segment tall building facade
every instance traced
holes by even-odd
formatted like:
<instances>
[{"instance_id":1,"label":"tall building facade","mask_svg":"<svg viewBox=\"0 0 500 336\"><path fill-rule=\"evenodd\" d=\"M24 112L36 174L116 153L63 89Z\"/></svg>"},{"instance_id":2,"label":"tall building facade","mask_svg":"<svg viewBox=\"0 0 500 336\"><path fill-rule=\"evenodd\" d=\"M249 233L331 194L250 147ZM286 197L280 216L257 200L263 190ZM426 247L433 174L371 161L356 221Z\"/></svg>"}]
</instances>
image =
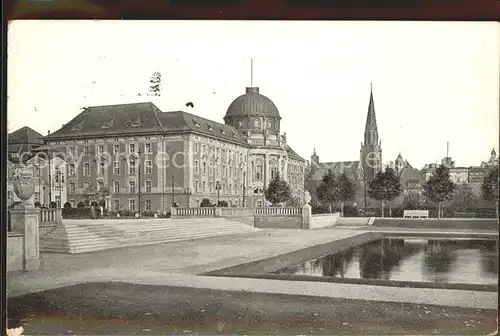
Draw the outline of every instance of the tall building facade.
<instances>
[{"instance_id":1,"label":"tall building facade","mask_svg":"<svg viewBox=\"0 0 500 336\"><path fill-rule=\"evenodd\" d=\"M260 94L258 88L247 88L246 92L231 103L225 115L223 124L182 111L162 112L153 103L141 103L90 107L86 109L59 130L45 137L46 145L54 152L63 153L68 163L68 200L73 203L88 200L87 194L107 188L109 192L107 199L109 210L125 209L133 211L169 211L172 206L197 207L205 197L215 204L219 201L227 201L230 206L245 206L252 207L268 205L263 194L272 178L278 173L290 183L294 197L301 197L304 185L305 161L288 146L285 134L280 133L280 116L277 108L270 99Z\"/></svg>"}]
</instances>

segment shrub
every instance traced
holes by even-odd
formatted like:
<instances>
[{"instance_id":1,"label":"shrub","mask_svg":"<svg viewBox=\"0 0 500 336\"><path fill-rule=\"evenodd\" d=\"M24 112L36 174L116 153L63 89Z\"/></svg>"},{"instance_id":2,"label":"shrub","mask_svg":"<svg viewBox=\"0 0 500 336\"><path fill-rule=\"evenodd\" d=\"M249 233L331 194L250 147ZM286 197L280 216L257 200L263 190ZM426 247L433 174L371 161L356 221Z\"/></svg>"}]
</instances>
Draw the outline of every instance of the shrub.
<instances>
[{"instance_id":1,"label":"shrub","mask_svg":"<svg viewBox=\"0 0 500 336\"><path fill-rule=\"evenodd\" d=\"M142 216L147 217L154 217L154 213L155 214L153 211L149 211L147 210L142 212Z\"/></svg>"},{"instance_id":2,"label":"shrub","mask_svg":"<svg viewBox=\"0 0 500 336\"><path fill-rule=\"evenodd\" d=\"M221 207L228 207L228 202L224 200L222 200L218 202L218 206Z\"/></svg>"},{"instance_id":3,"label":"shrub","mask_svg":"<svg viewBox=\"0 0 500 336\"><path fill-rule=\"evenodd\" d=\"M476 217L479 218L496 218L496 209L494 208L479 208L477 209L476 210Z\"/></svg>"},{"instance_id":4,"label":"shrub","mask_svg":"<svg viewBox=\"0 0 500 336\"><path fill-rule=\"evenodd\" d=\"M212 205L211 201L209 200L211 199L205 198L201 200L200 207L211 207Z\"/></svg>"},{"instance_id":5,"label":"shrub","mask_svg":"<svg viewBox=\"0 0 500 336\"><path fill-rule=\"evenodd\" d=\"M70 202L66 202L63 207L66 208L72 208L72 206Z\"/></svg>"},{"instance_id":6,"label":"shrub","mask_svg":"<svg viewBox=\"0 0 500 336\"><path fill-rule=\"evenodd\" d=\"M51 201L49 205L49 208L57 208L57 203L53 201Z\"/></svg>"},{"instance_id":7,"label":"shrub","mask_svg":"<svg viewBox=\"0 0 500 336\"><path fill-rule=\"evenodd\" d=\"M91 206L98 206L99 205L98 202L94 201L91 203Z\"/></svg>"},{"instance_id":8,"label":"shrub","mask_svg":"<svg viewBox=\"0 0 500 336\"><path fill-rule=\"evenodd\" d=\"M63 218L70 219L86 219L91 218L91 212L90 208L81 208L83 207L77 208L68 208L66 207L62 209L62 214Z\"/></svg>"},{"instance_id":9,"label":"shrub","mask_svg":"<svg viewBox=\"0 0 500 336\"><path fill-rule=\"evenodd\" d=\"M40 208L41 207L41 203L37 201L34 203L34 207L36 208Z\"/></svg>"},{"instance_id":10,"label":"shrub","mask_svg":"<svg viewBox=\"0 0 500 336\"><path fill-rule=\"evenodd\" d=\"M78 201L77 208L85 208L85 202L81 201L79 203Z\"/></svg>"}]
</instances>

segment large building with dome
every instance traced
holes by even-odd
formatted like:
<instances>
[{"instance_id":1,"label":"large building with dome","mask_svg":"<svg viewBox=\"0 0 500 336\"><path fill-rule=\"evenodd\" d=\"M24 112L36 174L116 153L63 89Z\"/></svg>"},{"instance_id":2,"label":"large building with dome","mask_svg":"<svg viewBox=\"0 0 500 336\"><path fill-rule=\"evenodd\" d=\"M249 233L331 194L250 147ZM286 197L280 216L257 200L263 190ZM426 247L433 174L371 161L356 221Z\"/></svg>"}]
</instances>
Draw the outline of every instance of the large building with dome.
<instances>
[{"instance_id":1,"label":"large building with dome","mask_svg":"<svg viewBox=\"0 0 500 336\"><path fill-rule=\"evenodd\" d=\"M197 207L203 199L208 198L213 204L224 200L231 206L259 207L268 205L263 192L273 177L278 174L290 184L294 199L301 200L304 190L305 161L288 145L286 134L280 127L281 117L277 107L270 99L260 93L258 87L248 87L245 93L235 99L228 107L223 124L182 111L162 112L151 102L88 107L60 129L44 137L46 149L53 155L57 153L65 155L68 165L67 178L68 200L74 207L80 202L89 202L93 193L100 189L109 189L107 200L109 210L152 211L169 211L172 205L183 207Z\"/></svg>"}]
</instances>

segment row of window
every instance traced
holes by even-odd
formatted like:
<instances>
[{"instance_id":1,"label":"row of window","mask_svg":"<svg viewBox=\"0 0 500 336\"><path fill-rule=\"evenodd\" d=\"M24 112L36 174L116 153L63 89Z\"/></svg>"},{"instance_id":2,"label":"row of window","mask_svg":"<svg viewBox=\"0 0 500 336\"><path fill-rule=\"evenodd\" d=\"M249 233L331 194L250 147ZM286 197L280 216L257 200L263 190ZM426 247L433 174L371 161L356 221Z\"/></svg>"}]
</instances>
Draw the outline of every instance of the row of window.
<instances>
[{"instance_id":1,"label":"row of window","mask_svg":"<svg viewBox=\"0 0 500 336\"><path fill-rule=\"evenodd\" d=\"M127 187L127 193L136 194L136 181L129 181ZM140 190L148 193L152 193L152 181L146 180L144 183L144 189ZM113 183L111 192L115 194L120 194L120 184L118 181L114 181ZM74 182L70 182L68 189L69 194L75 194L76 190ZM98 186L98 190L104 189L104 181L100 180L97 182ZM85 182L83 187L86 189L90 187L90 182Z\"/></svg>"},{"instance_id":2,"label":"row of window","mask_svg":"<svg viewBox=\"0 0 500 336\"><path fill-rule=\"evenodd\" d=\"M128 160L128 174L133 175L137 173L137 164L135 160ZM146 174L153 174L153 165L151 160L144 161L144 168L143 172ZM106 161L102 160L97 163L98 167L98 174L103 176L106 172ZM120 168L121 166L119 161L113 161L113 175L120 175L121 170ZM83 165L83 176L90 176L90 163L86 161ZM68 172L69 176L76 176L76 168L75 164L70 164Z\"/></svg>"},{"instance_id":3,"label":"row of window","mask_svg":"<svg viewBox=\"0 0 500 336\"><path fill-rule=\"evenodd\" d=\"M128 153L133 154L137 153L137 147L135 143L130 143L132 144L128 144ZM151 143L147 143L145 144L144 145L144 150L145 154L152 154L152 145ZM97 155L100 155L104 154L105 150L105 146L103 145L100 145L96 146ZM76 157L76 153L75 148L74 146L70 146L69 148L68 146L68 155L71 156ZM121 146L119 144L115 144L114 146L113 144L113 153L116 154L120 154L121 150ZM83 154L86 155L90 155L90 146L84 146L83 149Z\"/></svg>"},{"instance_id":4,"label":"row of window","mask_svg":"<svg viewBox=\"0 0 500 336\"><path fill-rule=\"evenodd\" d=\"M242 190L243 185L236 184L229 184L213 182L208 182L202 181L201 184L198 180L194 180L194 186L195 192L210 193L215 192L219 189L219 193L223 194L234 195L238 195L242 193L243 189Z\"/></svg>"},{"instance_id":5,"label":"row of window","mask_svg":"<svg viewBox=\"0 0 500 336\"><path fill-rule=\"evenodd\" d=\"M200 144L199 142L194 142L194 153L202 155L214 156L220 158L232 160L233 162L237 162L238 157L240 162L242 161L246 161L246 155L243 155L243 153L235 151L204 144Z\"/></svg>"}]
</instances>

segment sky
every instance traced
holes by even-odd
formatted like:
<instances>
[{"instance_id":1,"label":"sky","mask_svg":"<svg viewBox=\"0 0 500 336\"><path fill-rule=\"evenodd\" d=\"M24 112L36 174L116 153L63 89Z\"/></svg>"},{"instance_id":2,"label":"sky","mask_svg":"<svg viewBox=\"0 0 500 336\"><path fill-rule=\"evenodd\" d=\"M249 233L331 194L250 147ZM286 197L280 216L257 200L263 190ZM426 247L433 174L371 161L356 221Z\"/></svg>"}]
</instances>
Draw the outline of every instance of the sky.
<instances>
[{"instance_id":1,"label":"sky","mask_svg":"<svg viewBox=\"0 0 500 336\"><path fill-rule=\"evenodd\" d=\"M155 103L162 111L183 110L221 123L230 103L253 84L275 103L282 118L281 131L286 132L289 145L307 161L315 148L321 162L358 160L372 83L379 134L382 144L384 162L394 161L399 153L414 167L422 168L424 164L440 161L448 153L461 166L478 165L489 158L492 147L499 153L500 24L492 22L369 22L219 21L30 21L11 21L8 30L8 124L9 133L27 125L43 135L57 130L80 113L82 107L148 101ZM161 97L147 97L149 78L155 70L163 74ZM250 59L253 59L253 77L251 73ZM194 108L184 106L193 101Z\"/></svg>"}]
</instances>

